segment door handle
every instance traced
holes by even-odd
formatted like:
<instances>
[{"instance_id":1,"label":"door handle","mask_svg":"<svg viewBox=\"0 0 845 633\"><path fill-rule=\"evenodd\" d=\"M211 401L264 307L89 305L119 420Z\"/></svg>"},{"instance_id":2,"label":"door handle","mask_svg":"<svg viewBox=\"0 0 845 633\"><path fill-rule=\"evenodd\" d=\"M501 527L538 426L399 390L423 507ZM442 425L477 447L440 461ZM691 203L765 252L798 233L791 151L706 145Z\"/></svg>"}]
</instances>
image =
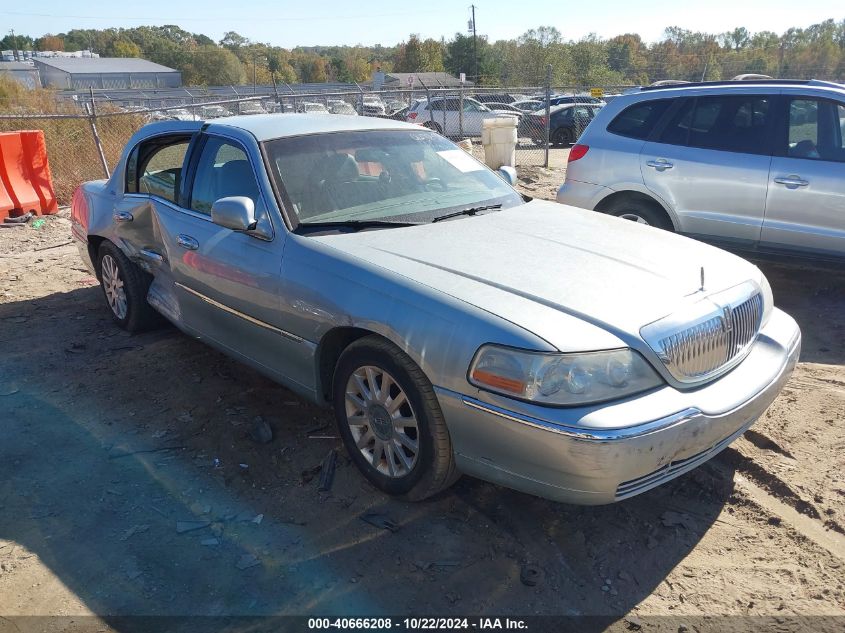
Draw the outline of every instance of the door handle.
<instances>
[{"instance_id":1,"label":"door handle","mask_svg":"<svg viewBox=\"0 0 845 633\"><path fill-rule=\"evenodd\" d=\"M178 245L186 249L190 250L194 250L198 249L199 245L196 239L190 236L182 234L177 235L177 241Z\"/></svg>"},{"instance_id":2,"label":"door handle","mask_svg":"<svg viewBox=\"0 0 845 633\"><path fill-rule=\"evenodd\" d=\"M673 168L674 166L672 163L665 159L659 159L655 160L650 160L646 162L646 165L655 169L661 172Z\"/></svg>"},{"instance_id":3,"label":"door handle","mask_svg":"<svg viewBox=\"0 0 845 633\"><path fill-rule=\"evenodd\" d=\"M113 213L113 221L117 223L126 223L131 222L135 219L132 214L128 212L120 211L122 212L117 212Z\"/></svg>"},{"instance_id":4,"label":"door handle","mask_svg":"<svg viewBox=\"0 0 845 633\"><path fill-rule=\"evenodd\" d=\"M809 184L809 181L803 179L796 175L791 175L787 177L778 177L774 178L774 182L776 183L785 185L788 189L793 189L806 186Z\"/></svg>"}]
</instances>

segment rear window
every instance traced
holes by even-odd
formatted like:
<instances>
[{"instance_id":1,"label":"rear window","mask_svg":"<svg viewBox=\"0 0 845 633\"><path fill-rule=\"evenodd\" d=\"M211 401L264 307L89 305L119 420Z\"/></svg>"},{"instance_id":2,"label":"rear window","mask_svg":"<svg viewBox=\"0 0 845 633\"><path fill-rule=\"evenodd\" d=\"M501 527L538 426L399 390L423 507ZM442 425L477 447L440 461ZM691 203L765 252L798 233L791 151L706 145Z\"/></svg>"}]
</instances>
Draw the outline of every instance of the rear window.
<instances>
[{"instance_id":1,"label":"rear window","mask_svg":"<svg viewBox=\"0 0 845 633\"><path fill-rule=\"evenodd\" d=\"M647 138L669 105L670 100L654 100L632 105L621 112L608 126L608 131L615 134L636 139L643 139Z\"/></svg>"}]
</instances>

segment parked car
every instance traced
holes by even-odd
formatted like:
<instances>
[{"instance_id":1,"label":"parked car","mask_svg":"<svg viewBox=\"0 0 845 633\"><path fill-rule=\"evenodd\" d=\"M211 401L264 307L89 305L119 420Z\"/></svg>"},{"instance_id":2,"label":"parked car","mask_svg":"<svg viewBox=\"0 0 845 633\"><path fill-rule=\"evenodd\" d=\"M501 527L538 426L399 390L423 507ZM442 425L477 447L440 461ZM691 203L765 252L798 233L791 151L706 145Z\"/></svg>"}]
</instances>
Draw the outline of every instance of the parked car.
<instances>
[{"instance_id":1,"label":"parked car","mask_svg":"<svg viewBox=\"0 0 845 633\"><path fill-rule=\"evenodd\" d=\"M512 104L517 101L524 100L526 95L507 93L478 93L471 95L475 100L486 105L491 103L502 104Z\"/></svg>"},{"instance_id":2,"label":"parked car","mask_svg":"<svg viewBox=\"0 0 845 633\"><path fill-rule=\"evenodd\" d=\"M301 113L320 114L329 114L329 111L324 104L313 102L303 102L298 102L297 108L297 112Z\"/></svg>"},{"instance_id":3,"label":"parked car","mask_svg":"<svg viewBox=\"0 0 845 633\"><path fill-rule=\"evenodd\" d=\"M406 121L407 115L410 106L406 105L394 111L389 115L390 119L401 121Z\"/></svg>"},{"instance_id":4,"label":"parked car","mask_svg":"<svg viewBox=\"0 0 845 633\"><path fill-rule=\"evenodd\" d=\"M845 106L845 87L824 81L770 81L757 82L735 81L647 88L619 97L599 112L570 154L566 180L557 195L558 201L694 236L742 250L835 259L845 258Z\"/></svg>"},{"instance_id":5,"label":"parked car","mask_svg":"<svg viewBox=\"0 0 845 633\"><path fill-rule=\"evenodd\" d=\"M345 102L342 101L329 104L329 112L333 114L358 115L357 111L349 104Z\"/></svg>"},{"instance_id":6,"label":"parked car","mask_svg":"<svg viewBox=\"0 0 845 633\"><path fill-rule=\"evenodd\" d=\"M577 141L583 131L594 117L601 106L597 105L564 104L550 107L550 114L549 138L552 145L561 146L567 146ZM524 114L519 127L518 136L526 138L531 138L534 143L540 145L545 145L545 135L546 117L545 110L541 109L533 113Z\"/></svg>"},{"instance_id":7,"label":"parked car","mask_svg":"<svg viewBox=\"0 0 845 633\"><path fill-rule=\"evenodd\" d=\"M174 120L189 121L196 120L197 117L193 114L187 109L178 108L174 109L165 111L169 118Z\"/></svg>"},{"instance_id":8,"label":"parked car","mask_svg":"<svg viewBox=\"0 0 845 633\"><path fill-rule=\"evenodd\" d=\"M227 109L220 105L204 105L200 107L200 117L204 119L211 119L231 116L232 113Z\"/></svg>"},{"instance_id":9,"label":"parked car","mask_svg":"<svg viewBox=\"0 0 845 633\"><path fill-rule=\"evenodd\" d=\"M107 309L118 326L133 332L152 326L161 314L187 333L246 363L312 401L334 408L338 429L352 461L378 489L410 499L422 499L451 485L462 472L549 498L584 504L602 504L628 498L669 480L708 460L744 432L778 395L797 361L801 334L794 320L774 306L768 282L755 266L731 254L678 235L545 201L526 199L510 186L517 176L507 167L497 175L444 137L415 125L377 118L254 115L209 122L168 121L145 126L130 139L109 180L84 183L73 195L72 232L85 262L100 281Z\"/></svg>"},{"instance_id":10,"label":"parked car","mask_svg":"<svg viewBox=\"0 0 845 633\"><path fill-rule=\"evenodd\" d=\"M529 99L525 100L517 101L511 104L514 107L518 109L523 113L535 111L545 107L545 102L542 100Z\"/></svg>"},{"instance_id":11,"label":"parked car","mask_svg":"<svg viewBox=\"0 0 845 633\"><path fill-rule=\"evenodd\" d=\"M258 101L243 101L236 104L237 110L239 114L266 114L267 112Z\"/></svg>"},{"instance_id":12,"label":"parked car","mask_svg":"<svg viewBox=\"0 0 845 633\"><path fill-rule=\"evenodd\" d=\"M589 95L553 95L550 99L550 105L555 106L555 105L574 104L583 104L606 105L606 102L601 99L593 97Z\"/></svg>"},{"instance_id":13,"label":"parked car","mask_svg":"<svg viewBox=\"0 0 845 633\"><path fill-rule=\"evenodd\" d=\"M519 116L514 113L493 111L474 99L467 97L463 98L463 128L460 127L460 111L461 103L459 97L435 97L430 100L426 99L419 99L409 108L406 121L427 127L447 136L480 136L483 120L503 116Z\"/></svg>"},{"instance_id":14,"label":"parked car","mask_svg":"<svg viewBox=\"0 0 845 633\"><path fill-rule=\"evenodd\" d=\"M515 114L521 117L525 112L511 104L505 103L501 103L491 102L485 104L488 108L494 111L500 112L511 113Z\"/></svg>"},{"instance_id":15,"label":"parked car","mask_svg":"<svg viewBox=\"0 0 845 633\"><path fill-rule=\"evenodd\" d=\"M384 116L386 112L385 106L377 95L366 95L363 97L362 112L365 116Z\"/></svg>"}]
</instances>

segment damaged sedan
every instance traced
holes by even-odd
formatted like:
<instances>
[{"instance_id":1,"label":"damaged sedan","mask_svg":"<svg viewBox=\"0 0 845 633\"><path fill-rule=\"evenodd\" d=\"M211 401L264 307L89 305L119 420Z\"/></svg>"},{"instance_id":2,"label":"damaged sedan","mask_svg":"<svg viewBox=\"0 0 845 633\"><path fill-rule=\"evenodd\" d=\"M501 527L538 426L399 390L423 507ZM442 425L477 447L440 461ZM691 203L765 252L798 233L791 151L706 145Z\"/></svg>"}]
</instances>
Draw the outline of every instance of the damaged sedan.
<instances>
[{"instance_id":1,"label":"damaged sedan","mask_svg":"<svg viewBox=\"0 0 845 633\"><path fill-rule=\"evenodd\" d=\"M493 172L445 138L428 129L388 119L301 114L230 117L207 122L166 121L144 126L129 142L110 180L84 183L73 196L73 231L83 258L100 281L106 303L117 325L135 333L165 318L190 335L251 366L304 397L334 409L340 434L354 464L380 490L416 501L449 487L462 473L562 502L601 505L634 496L692 469L718 453L748 428L778 395L798 360L801 336L794 319L775 307L768 281L754 265L719 249L646 226L522 196L513 187L514 171Z\"/></svg>"}]
</instances>

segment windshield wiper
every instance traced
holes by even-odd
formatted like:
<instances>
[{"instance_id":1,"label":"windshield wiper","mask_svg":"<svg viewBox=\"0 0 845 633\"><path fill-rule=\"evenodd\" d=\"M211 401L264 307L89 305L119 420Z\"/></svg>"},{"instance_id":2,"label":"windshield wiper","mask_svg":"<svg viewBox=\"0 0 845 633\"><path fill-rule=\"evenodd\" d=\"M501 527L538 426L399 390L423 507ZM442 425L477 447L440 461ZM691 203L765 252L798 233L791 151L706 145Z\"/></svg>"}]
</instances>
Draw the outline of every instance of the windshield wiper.
<instances>
[{"instance_id":1,"label":"windshield wiper","mask_svg":"<svg viewBox=\"0 0 845 633\"><path fill-rule=\"evenodd\" d=\"M420 223L377 220L339 220L335 221L302 222L296 227L296 232L300 232L300 228L309 231L314 230L342 228L349 228L355 231L370 228L390 228L415 226Z\"/></svg>"},{"instance_id":2,"label":"windshield wiper","mask_svg":"<svg viewBox=\"0 0 845 633\"><path fill-rule=\"evenodd\" d=\"M500 204L494 204L492 205L488 205L468 208L436 217L431 221L432 223L460 216L472 216L482 211L488 210L499 209L503 206Z\"/></svg>"}]
</instances>

